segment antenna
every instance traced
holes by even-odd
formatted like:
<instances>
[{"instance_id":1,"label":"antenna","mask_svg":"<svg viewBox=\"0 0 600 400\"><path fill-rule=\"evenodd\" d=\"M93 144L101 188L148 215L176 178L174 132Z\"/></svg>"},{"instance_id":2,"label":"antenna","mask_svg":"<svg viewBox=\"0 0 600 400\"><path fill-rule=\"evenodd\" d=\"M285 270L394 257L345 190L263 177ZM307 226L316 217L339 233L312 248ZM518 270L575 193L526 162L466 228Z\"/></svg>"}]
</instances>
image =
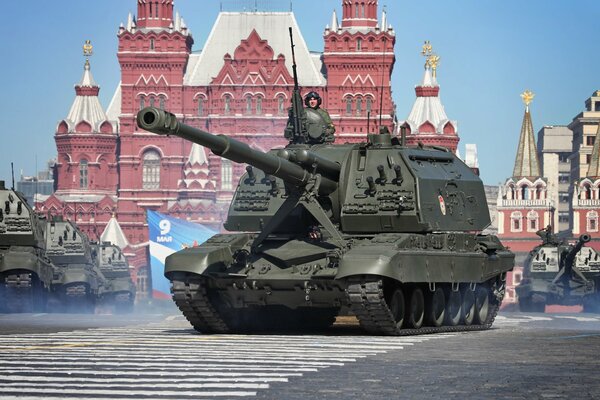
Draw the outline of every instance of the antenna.
<instances>
[{"instance_id":1,"label":"antenna","mask_svg":"<svg viewBox=\"0 0 600 400\"><path fill-rule=\"evenodd\" d=\"M383 96L383 91L385 67L386 45L386 38L385 36L381 39L383 39L383 45L382 66L382 72L381 77L380 94L379 115L379 127L381 130L382 118Z\"/></svg>"},{"instance_id":2,"label":"antenna","mask_svg":"<svg viewBox=\"0 0 600 400\"><path fill-rule=\"evenodd\" d=\"M12 188L10 189L15 190L15 184L14 171L14 167L13 162L11 162L11 166L12 182Z\"/></svg>"}]
</instances>

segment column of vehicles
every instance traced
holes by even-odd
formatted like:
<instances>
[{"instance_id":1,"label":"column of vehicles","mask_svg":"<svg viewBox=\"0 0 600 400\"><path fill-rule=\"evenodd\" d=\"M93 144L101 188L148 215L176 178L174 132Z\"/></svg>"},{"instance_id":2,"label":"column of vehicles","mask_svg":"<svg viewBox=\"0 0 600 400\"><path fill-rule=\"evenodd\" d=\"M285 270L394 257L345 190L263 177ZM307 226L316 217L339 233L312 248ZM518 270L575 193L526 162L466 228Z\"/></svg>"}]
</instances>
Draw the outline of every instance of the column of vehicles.
<instances>
[{"instance_id":1,"label":"column of vehicles","mask_svg":"<svg viewBox=\"0 0 600 400\"><path fill-rule=\"evenodd\" d=\"M516 289L518 297L520 310L526 312L544 312L546 305L562 305L566 306L581 305L584 312L600 312L600 254L592 248L584 246L592 239L590 235L583 233L573 245L553 233L550 226L537 232L543 241L529 253L524 265L523 277Z\"/></svg>"},{"instance_id":2,"label":"column of vehicles","mask_svg":"<svg viewBox=\"0 0 600 400\"><path fill-rule=\"evenodd\" d=\"M130 276L128 263L120 248L108 242L93 242L72 222L56 216L47 218L34 212L21 193L6 187L4 181L0 181L0 313L57 312L75 312L94 313L98 307L116 312L128 312L132 310L135 297L135 287Z\"/></svg>"}]
</instances>

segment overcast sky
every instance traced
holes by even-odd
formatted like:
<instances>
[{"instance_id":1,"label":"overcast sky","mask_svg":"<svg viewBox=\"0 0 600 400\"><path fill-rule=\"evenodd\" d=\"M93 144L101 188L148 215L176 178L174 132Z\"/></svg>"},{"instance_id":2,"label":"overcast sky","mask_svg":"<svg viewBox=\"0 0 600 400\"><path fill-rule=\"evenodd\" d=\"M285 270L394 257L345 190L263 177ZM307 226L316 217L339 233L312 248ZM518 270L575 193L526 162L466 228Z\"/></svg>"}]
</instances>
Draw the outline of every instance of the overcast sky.
<instances>
[{"instance_id":1,"label":"overcast sky","mask_svg":"<svg viewBox=\"0 0 600 400\"><path fill-rule=\"evenodd\" d=\"M477 143L481 174L485 184L497 184L511 176L524 108L519 94L528 88L536 94L531 109L535 133L544 125L566 125L584 109L584 102L600 85L600 0L431 0L427 2L388 0L379 2L379 8L386 4L388 21L396 31L396 62L393 73L392 88L399 119L407 118L415 98L414 86L422 80L424 61L420 53L423 40L429 40L441 60L438 70L441 98L449 118L458 121L461 155L466 143ZM74 86L82 76L84 59L81 48L85 40L90 39L95 49L91 60L93 76L100 87L100 100L106 110L120 78L120 71L116 56L118 27L121 22L126 23L128 12L136 12L137 0L111 0L93 1L71 0L23 0L3 2L0 49L0 73L3 78L0 100L0 178L10 182L10 161L15 163L15 175L33 175L37 169L43 169L47 160L56 156L54 134L58 121L66 117L75 97ZM185 20L194 38L194 51L200 51L223 4L223 10L242 10L243 1L193 0L176 0L175 8ZM294 0L291 5L310 50L322 52L324 27L330 22L333 9L341 16L341 0ZM274 11L289 11L290 0L258 1L258 6L269 4ZM253 0L244 3L254 5Z\"/></svg>"}]
</instances>

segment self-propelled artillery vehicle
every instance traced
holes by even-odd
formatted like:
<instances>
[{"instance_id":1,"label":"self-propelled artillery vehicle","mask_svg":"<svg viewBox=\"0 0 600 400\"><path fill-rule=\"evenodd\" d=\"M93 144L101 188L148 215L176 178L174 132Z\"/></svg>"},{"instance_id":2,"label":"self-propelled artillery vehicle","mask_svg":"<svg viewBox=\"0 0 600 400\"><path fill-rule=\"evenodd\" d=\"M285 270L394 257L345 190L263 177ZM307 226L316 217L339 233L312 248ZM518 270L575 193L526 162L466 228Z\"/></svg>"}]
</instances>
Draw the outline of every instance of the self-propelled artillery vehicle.
<instances>
[{"instance_id":1,"label":"self-propelled artillery vehicle","mask_svg":"<svg viewBox=\"0 0 600 400\"><path fill-rule=\"evenodd\" d=\"M56 267L52 286L54 311L83 312L94 313L96 302L108 289L107 282L93 258L92 249L88 238L76 225L60 216L53 216L46 223L46 253Z\"/></svg>"},{"instance_id":2,"label":"self-propelled artillery vehicle","mask_svg":"<svg viewBox=\"0 0 600 400\"><path fill-rule=\"evenodd\" d=\"M109 242L94 243L98 266L107 281L108 288L102 298L102 303L111 308L117 313L127 313L133 311L134 302L136 293L136 289L131 277L129 270L129 264L121 249L117 246Z\"/></svg>"},{"instance_id":3,"label":"self-propelled artillery vehicle","mask_svg":"<svg viewBox=\"0 0 600 400\"><path fill-rule=\"evenodd\" d=\"M340 313L353 313L366 331L374 334L397 335L457 330L487 329L491 326L504 296L506 272L512 269L515 257L495 236L479 234L490 222L483 184L478 176L451 152L443 148L409 148L389 133L369 134L365 143L339 145L331 143L325 120L317 110L303 107L298 85L292 40L292 67L294 86L288 124L283 135L290 141L286 147L263 153L224 135L214 135L182 123L171 113L149 106L136 115L139 128L162 135L175 135L208 148L218 156L247 165L235 192L224 227L232 234L217 234L199 246L182 250L166 257L165 276L171 280L173 300L196 330L204 333L320 329L328 328Z\"/></svg>"},{"instance_id":4,"label":"self-propelled artillery vehicle","mask_svg":"<svg viewBox=\"0 0 600 400\"><path fill-rule=\"evenodd\" d=\"M600 312L600 255L595 249L583 246L592 239L588 234L581 235L575 244L570 244L565 240L557 237L550 226L536 233L542 238L542 243L534 248L529 254L525 262L522 280L516 288L520 310L526 312L544 312L546 305L583 305L584 312Z\"/></svg>"},{"instance_id":5,"label":"self-propelled artillery vehicle","mask_svg":"<svg viewBox=\"0 0 600 400\"><path fill-rule=\"evenodd\" d=\"M453 330L487 329L491 326L504 295L506 272L512 269L515 257L495 236L479 234L490 222L483 184L477 175L452 153L444 148L407 148L389 134L369 134L366 143L337 145L319 142L319 124L315 115L301 119L302 131L285 148L264 153L223 135L214 135L181 123L172 113L150 107L139 111L137 118L138 126L153 133L178 136L209 148L217 155L248 166L237 187L224 227L233 233L216 235L200 246L179 251L166 259L165 274L171 281L174 301L196 329L204 333L245 331L250 329L321 328L329 326L341 311L348 309L357 317L362 327L370 333L395 335Z\"/></svg>"},{"instance_id":6,"label":"self-propelled artillery vehicle","mask_svg":"<svg viewBox=\"0 0 600 400\"><path fill-rule=\"evenodd\" d=\"M45 311L53 276L53 266L51 262L45 255L44 229L45 221L34 212L21 193L5 187L4 181L0 181L0 312L41 312Z\"/></svg>"}]
</instances>

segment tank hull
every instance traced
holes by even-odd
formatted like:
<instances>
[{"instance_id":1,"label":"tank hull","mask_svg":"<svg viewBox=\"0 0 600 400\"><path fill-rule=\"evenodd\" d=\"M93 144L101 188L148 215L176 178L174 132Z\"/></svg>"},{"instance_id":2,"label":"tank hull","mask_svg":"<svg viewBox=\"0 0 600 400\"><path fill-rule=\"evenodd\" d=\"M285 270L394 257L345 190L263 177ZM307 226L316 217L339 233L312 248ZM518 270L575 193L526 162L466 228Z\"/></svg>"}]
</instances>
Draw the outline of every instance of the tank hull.
<instances>
[{"instance_id":1,"label":"tank hull","mask_svg":"<svg viewBox=\"0 0 600 400\"><path fill-rule=\"evenodd\" d=\"M272 240L263 242L260 253L247 251L254 237L247 234L218 235L199 247L183 250L167 257L165 274L172 282L173 298L184 314L198 330L204 333L275 329L280 330L297 329L296 321L313 321L313 328L327 328L337 315L354 314L367 331L379 334L406 334L425 333L450 329L483 329L492 324L487 316L478 324L460 315L446 324L427 326L409 327L402 324L374 320L374 315L391 315L391 308L400 306L390 302L389 293L401 292L404 299L404 307L408 307L415 292L423 305L417 308L416 314L425 314L425 306L433 295L441 290L445 303L455 308L448 314L461 314L463 306L467 310L478 289L486 290L487 305L496 312L504 294L504 273L513 267L513 254L503 249L489 254L476 245L488 238L474 235L464 235L467 243L472 240L471 249L449 249L443 245L439 248L423 249L424 243L432 241L428 235L401 234L393 235L380 235L359 241L351 248L342 250L328 241ZM279 315L277 327L270 326L272 315ZM448 239L442 234L435 239ZM374 307L371 300L377 303L378 312ZM284 319L284 315L296 317Z\"/></svg>"},{"instance_id":2,"label":"tank hull","mask_svg":"<svg viewBox=\"0 0 600 400\"><path fill-rule=\"evenodd\" d=\"M75 265L63 265L57 267L59 271L52 285L53 300L52 303L52 311L61 312L84 313L94 313L97 300L101 294L101 290L97 276L94 274L91 267L87 265Z\"/></svg>"},{"instance_id":3,"label":"tank hull","mask_svg":"<svg viewBox=\"0 0 600 400\"><path fill-rule=\"evenodd\" d=\"M42 312L46 311L47 300L50 293L50 287L52 282L54 269L53 265L44 258L36 248L25 246L12 246L7 249L0 251L0 312Z\"/></svg>"}]
</instances>

